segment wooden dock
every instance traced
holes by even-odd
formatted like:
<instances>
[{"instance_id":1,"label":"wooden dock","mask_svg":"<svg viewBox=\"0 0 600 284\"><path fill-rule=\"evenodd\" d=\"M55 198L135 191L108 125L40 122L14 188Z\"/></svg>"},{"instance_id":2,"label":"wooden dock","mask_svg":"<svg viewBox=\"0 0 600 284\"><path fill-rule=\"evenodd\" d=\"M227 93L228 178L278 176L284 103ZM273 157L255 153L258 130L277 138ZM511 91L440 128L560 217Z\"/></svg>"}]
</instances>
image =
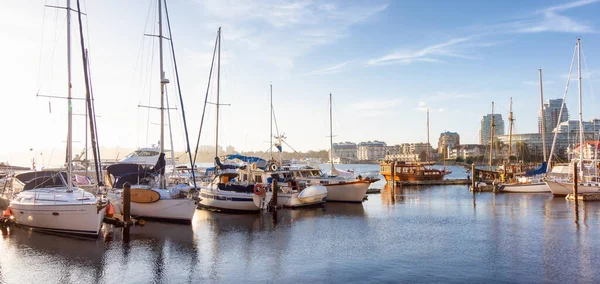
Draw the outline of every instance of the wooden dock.
<instances>
[{"instance_id":1,"label":"wooden dock","mask_svg":"<svg viewBox=\"0 0 600 284\"><path fill-rule=\"evenodd\" d=\"M466 185L471 183L471 179L446 179L442 180L437 180L415 181L395 181L397 186L406 186L427 185Z\"/></svg>"},{"instance_id":2,"label":"wooden dock","mask_svg":"<svg viewBox=\"0 0 600 284\"><path fill-rule=\"evenodd\" d=\"M577 200L580 201L600 201L600 193L578 193L577 196ZM566 196L567 201L568 200L575 200L575 195L571 193Z\"/></svg>"}]
</instances>

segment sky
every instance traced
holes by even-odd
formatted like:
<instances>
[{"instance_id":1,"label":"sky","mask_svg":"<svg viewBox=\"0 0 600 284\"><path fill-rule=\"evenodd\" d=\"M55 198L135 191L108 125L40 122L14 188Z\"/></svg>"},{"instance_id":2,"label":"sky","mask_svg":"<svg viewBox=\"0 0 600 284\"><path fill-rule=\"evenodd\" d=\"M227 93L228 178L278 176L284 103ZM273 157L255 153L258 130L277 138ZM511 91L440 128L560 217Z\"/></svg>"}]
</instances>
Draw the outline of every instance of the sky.
<instances>
[{"instance_id":1,"label":"sky","mask_svg":"<svg viewBox=\"0 0 600 284\"><path fill-rule=\"evenodd\" d=\"M540 105L538 67L543 69L544 99L561 98L564 94L577 37L582 41L583 119L600 117L597 101L593 92L600 71L599 1L292 1L175 0L167 2L172 34L168 33L163 13L163 33L173 42L192 150L198 138L217 30L222 27L220 76L219 145L233 145L238 150L268 150L270 133L270 84L273 88L273 105L277 126L274 131L287 136L284 149L301 151L329 149L329 93L333 96L333 142L379 140L391 144L427 141L426 110L430 109L430 138L433 145L443 131L459 132L462 144L479 142L479 123L495 101L495 112L507 117L512 96L516 133L537 132L537 115ZM64 151L67 132L67 100L41 96L67 96L67 12L44 5L65 6L66 0L30 1L8 0L0 11L0 76L2 84L0 111L3 133L0 143L0 160L22 165L36 155L51 152L56 160ZM128 149L155 145L160 137L160 112L139 106L160 106L158 38L158 30L157 1L106 1L81 1L84 38L89 57L100 144L106 147ZM186 146L170 41L164 40L164 63L171 122L174 150L184 151ZM85 91L77 14L71 13L71 49L73 98L84 98ZM216 118L216 69L211 80L200 145L214 145ZM73 100L73 137L75 154L85 147L85 106L82 100ZM573 120L577 118L578 96L575 66L566 101ZM171 149L168 128L165 143Z\"/></svg>"}]
</instances>

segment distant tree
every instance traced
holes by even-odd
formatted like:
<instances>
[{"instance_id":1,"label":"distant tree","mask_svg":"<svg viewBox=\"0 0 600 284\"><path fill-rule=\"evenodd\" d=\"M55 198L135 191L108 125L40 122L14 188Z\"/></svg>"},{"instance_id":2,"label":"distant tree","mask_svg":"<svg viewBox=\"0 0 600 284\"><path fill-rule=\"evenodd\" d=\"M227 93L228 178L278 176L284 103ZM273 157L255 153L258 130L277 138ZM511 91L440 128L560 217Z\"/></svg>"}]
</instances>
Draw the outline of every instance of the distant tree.
<instances>
[{"instance_id":1,"label":"distant tree","mask_svg":"<svg viewBox=\"0 0 600 284\"><path fill-rule=\"evenodd\" d=\"M534 157L530 154L529 149L526 143L524 142L517 142L515 145L515 147L517 151L517 155L525 162L530 162L532 161Z\"/></svg>"},{"instance_id":2,"label":"distant tree","mask_svg":"<svg viewBox=\"0 0 600 284\"><path fill-rule=\"evenodd\" d=\"M426 151L421 151L418 156L419 160L422 162L427 160L427 155Z\"/></svg>"}]
</instances>

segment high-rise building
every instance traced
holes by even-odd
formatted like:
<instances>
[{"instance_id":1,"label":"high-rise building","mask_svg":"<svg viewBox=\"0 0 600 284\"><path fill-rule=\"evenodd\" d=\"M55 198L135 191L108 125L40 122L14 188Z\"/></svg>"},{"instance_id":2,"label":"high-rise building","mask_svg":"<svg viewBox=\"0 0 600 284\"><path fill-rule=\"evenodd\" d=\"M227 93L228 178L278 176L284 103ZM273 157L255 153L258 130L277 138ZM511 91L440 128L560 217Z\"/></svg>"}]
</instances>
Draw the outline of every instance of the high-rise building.
<instances>
[{"instance_id":1,"label":"high-rise building","mask_svg":"<svg viewBox=\"0 0 600 284\"><path fill-rule=\"evenodd\" d=\"M490 143L491 127L492 114L487 114L481 119L480 126L480 144L486 145ZM494 120L494 136L504 135L504 122L501 114L493 114Z\"/></svg>"},{"instance_id":2,"label":"high-rise building","mask_svg":"<svg viewBox=\"0 0 600 284\"><path fill-rule=\"evenodd\" d=\"M443 148L451 149L459 145L460 145L460 138L459 133L446 131L446 132L440 134L440 136L438 142L438 153L443 153Z\"/></svg>"},{"instance_id":3,"label":"high-rise building","mask_svg":"<svg viewBox=\"0 0 600 284\"><path fill-rule=\"evenodd\" d=\"M561 106L564 100L560 99L551 99L546 102L543 106L545 122L545 133L552 133L559 123L559 117ZM560 122L568 121L569 115L567 107L565 102L565 104L561 118ZM538 133L542 133L542 115L541 110L538 113Z\"/></svg>"}]
</instances>

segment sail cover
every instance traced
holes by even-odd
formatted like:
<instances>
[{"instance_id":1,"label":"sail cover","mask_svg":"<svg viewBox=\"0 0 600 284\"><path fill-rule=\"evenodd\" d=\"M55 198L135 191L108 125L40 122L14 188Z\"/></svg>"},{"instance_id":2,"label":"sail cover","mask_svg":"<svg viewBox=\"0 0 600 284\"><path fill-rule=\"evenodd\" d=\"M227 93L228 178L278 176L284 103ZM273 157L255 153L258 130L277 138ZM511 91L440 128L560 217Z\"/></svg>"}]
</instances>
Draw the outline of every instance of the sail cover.
<instances>
[{"instance_id":1,"label":"sail cover","mask_svg":"<svg viewBox=\"0 0 600 284\"><path fill-rule=\"evenodd\" d=\"M525 176L531 176L538 175L546 173L547 165L547 163L546 162L542 162L541 166L537 169L528 171L525 173Z\"/></svg>"}]
</instances>

